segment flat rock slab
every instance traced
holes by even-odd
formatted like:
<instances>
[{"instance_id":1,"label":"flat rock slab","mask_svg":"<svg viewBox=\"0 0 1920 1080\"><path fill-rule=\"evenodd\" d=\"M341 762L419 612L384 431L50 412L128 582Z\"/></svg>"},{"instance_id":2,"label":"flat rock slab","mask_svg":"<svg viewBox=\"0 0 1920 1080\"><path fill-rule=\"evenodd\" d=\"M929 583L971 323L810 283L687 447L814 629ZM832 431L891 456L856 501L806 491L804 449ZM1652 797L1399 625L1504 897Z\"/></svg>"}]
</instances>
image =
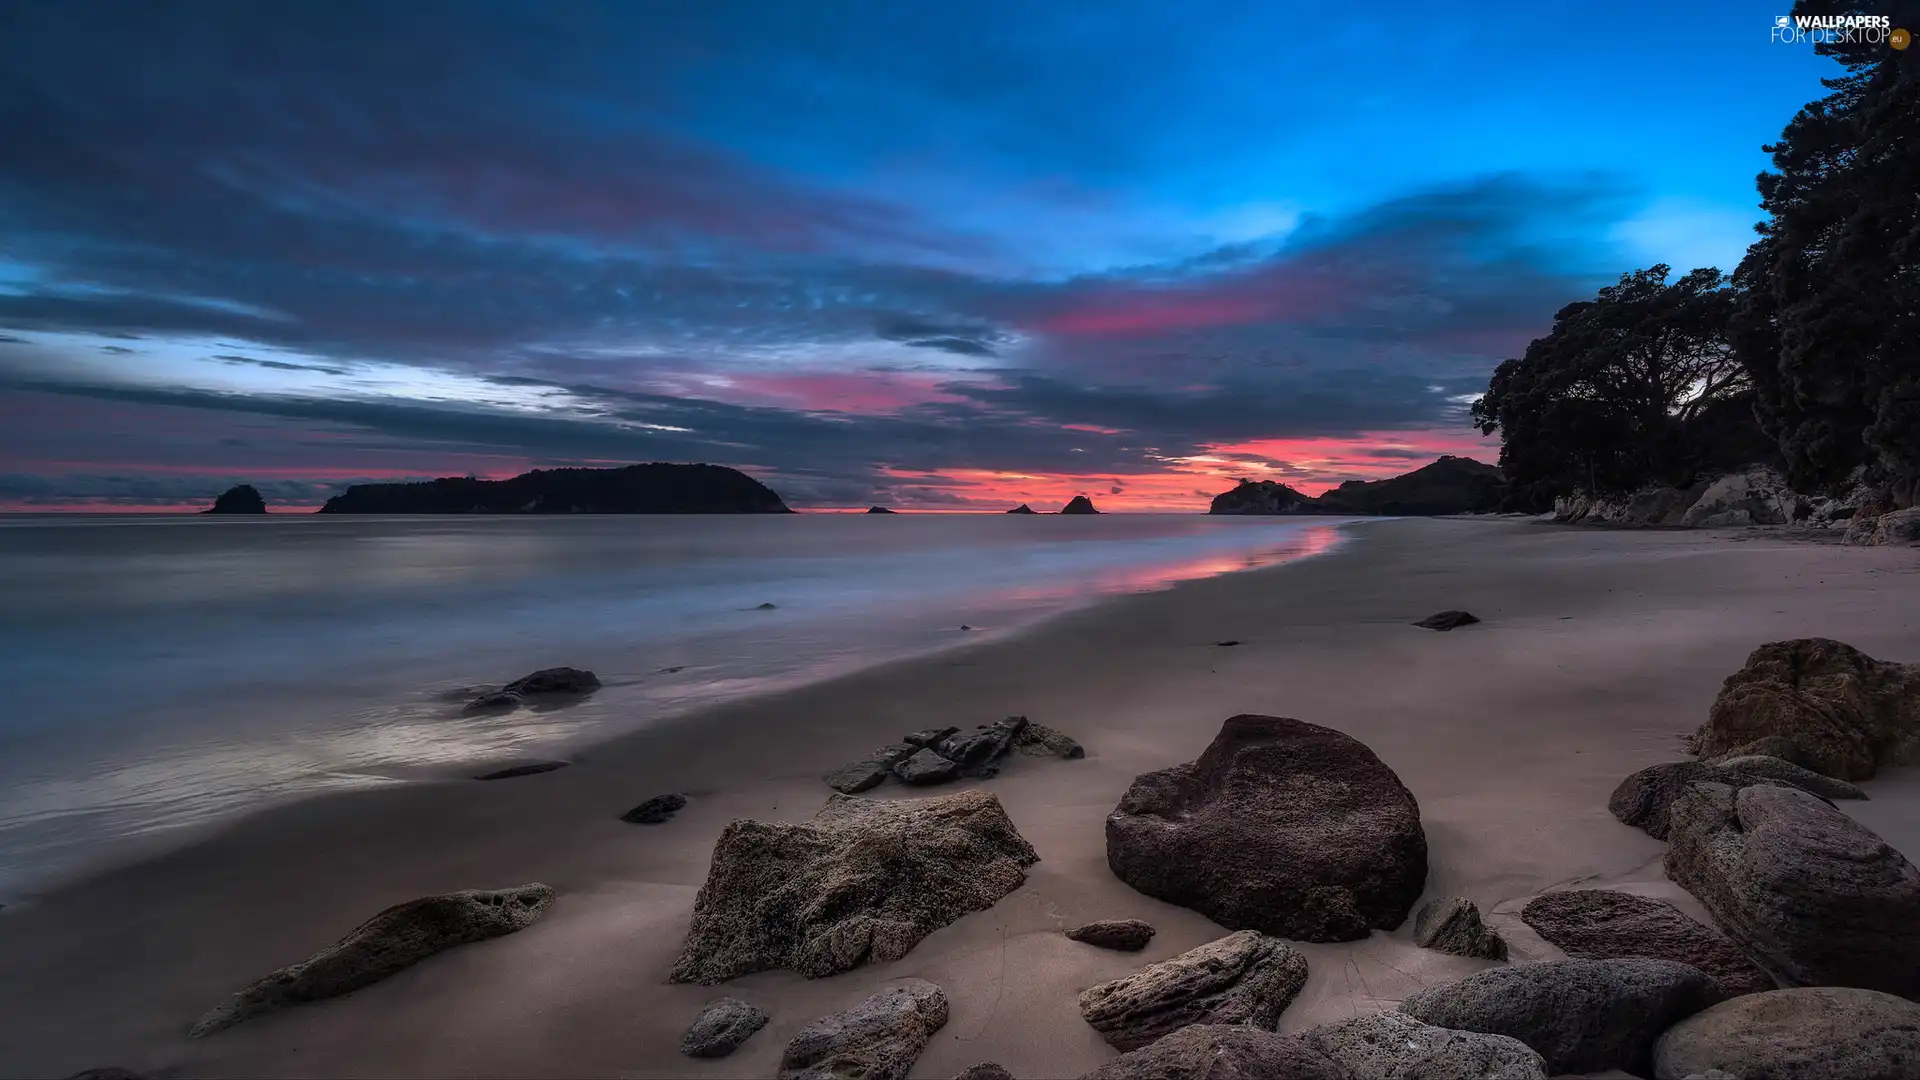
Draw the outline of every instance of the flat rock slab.
<instances>
[{"instance_id":1,"label":"flat rock slab","mask_svg":"<svg viewBox=\"0 0 1920 1080\"><path fill-rule=\"evenodd\" d=\"M1703 757L1714 757L1761 738L1778 737L1791 741L1797 753L1779 755L1825 775L1851 781L1871 778L1879 766L1912 761L1920 749L1920 665L1881 661L1837 640L1806 638L1764 644L1751 653L1742 669L1727 678L1710 711L1708 719L1690 739L1690 750Z\"/></svg>"},{"instance_id":2,"label":"flat rock slab","mask_svg":"<svg viewBox=\"0 0 1920 1080\"><path fill-rule=\"evenodd\" d=\"M1462 1031L1431 1026L1402 1013L1388 1012L1320 1026L1301 1033L1302 1040L1341 1066L1349 1076L1371 1080L1547 1080L1543 1058L1521 1041L1504 1035Z\"/></svg>"},{"instance_id":3,"label":"flat rock slab","mask_svg":"<svg viewBox=\"0 0 1920 1080\"><path fill-rule=\"evenodd\" d=\"M705 1006L685 1033L680 1044L680 1053L697 1058L716 1058L730 1055L768 1023L769 1017L764 1011L740 998L719 998Z\"/></svg>"},{"instance_id":4,"label":"flat rock slab","mask_svg":"<svg viewBox=\"0 0 1920 1080\"><path fill-rule=\"evenodd\" d=\"M1654 1075L1662 1080L1680 1080L1717 1071L1733 1077L1775 1077L1796 1080L1909 1080L1920 1075L1920 1004L1877 991L1839 987L1804 987L1745 996L1710 1008L1674 1026L1659 1039L1654 1056Z\"/></svg>"},{"instance_id":5,"label":"flat rock slab","mask_svg":"<svg viewBox=\"0 0 1920 1080\"><path fill-rule=\"evenodd\" d=\"M1450 609L1433 614L1412 624L1418 627L1439 631L1448 631L1461 626L1479 623L1480 619L1466 611Z\"/></svg>"},{"instance_id":6,"label":"flat rock slab","mask_svg":"<svg viewBox=\"0 0 1920 1080\"><path fill-rule=\"evenodd\" d=\"M1911 998L1920 996L1920 870L1873 832L1814 795L1792 788L1750 787L1734 790L1714 783L1693 784L1674 804L1665 868L1669 877L1699 899L1727 934L1786 984L1852 986L1880 990Z\"/></svg>"},{"instance_id":7,"label":"flat rock slab","mask_svg":"<svg viewBox=\"0 0 1920 1080\"><path fill-rule=\"evenodd\" d=\"M1694 920L1670 903L1612 890L1576 890L1542 895L1529 902L1522 910L1521 919L1545 940L1577 959L1606 959L1637 957L1680 961L1705 971L1731 996L1775 990L1775 981L1726 936Z\"/></svg>"},{"instance_id":8,"label":"flat rock slab","mask_svg":"<svg viewBox=\"0 0 1920 1080\"><path fill-rule=\"evenodd\" d=\"M1098 921L1067 929L1064 933L1069 939L1103 948L1125 951L1138 951L1148 944L1156 932L1154 927L1144 921L1132 919Z\"/></svg>"},{"instance_id":9,"label":"flat rock slab","mask_svg":"<svg viewBox=\"0 0 1920 1080\"><path fill-rule=\"evenodd\" d=\"M1550 1074L1596 1072L1616 1068L1643 1076L1656 1038L1671 1025L1724 999L1725 993L1704 973L1686 964L1650 959L1593 960L1576 959L1489 969L1454 984L1421 990L1402 1001L1400 1011L1433 1026L1513 1037L1540 1054Z\"/></svg>"},{"instance_id":10,"label":"flat rock slab","mask_svg":"<svg viewBox=\"0 0 1920 1080\"><path fill-rule=\"evenodd\" d=\"M1713 762L1721 767L1782 781L1830 800L1864 800L1868 797L1864 791L1849 782L1827 776L1775 756L1755 754L1718 758Z\"/></svg>"},{"instance_id":11,"label":"flat rock slab","mask_svg":"<svg viewBox=\"0 0 1920 1080\"><path fill-rule=\"evenodd\" d=\"M1354 1080L1347 1071L1299 1038L1245 1025L1198 1024L1181 1028L1140 1049L1132 1050L1083 1075L1079 1080Z\"/></svg>"},{"instance_id":12,"label":"flat rock slab","mask_svg":"<svg viewBox=\"0 0 1920 1080\"><path fill-rule=\"evenodd\" d=\"M970 790L929 798L881 802L835 794L809 822L796 824L739 820L729 823L716 844L708 877L696 898L691 929L670 976L673 981L713 984L757 971L786 968L814 978L903 957L927 934L971 912L986 909L1024 883L1025 869L1039 859L990 792Z\"/></svg>"},{"instance_id":13,"label":"flat rock slab","mask_svg":"<svg viewBox=\"0 0 1920 1080\"><path fill-rule=\"evenodd\" d=\"M539 919L556 900L554 889L536 883L503 890L470 890L412 900L384 910L335 943L303 961L267 975L208 1012L189 1030L190 1037L203 1037L249 1019L295 1005L346 994L379 981L448 948L518 932Z\"/></svg>"},{"instance_id":14,"label":"flat rock slab","mask_svg":"<svg viewBox=\"0 0 1920 1080\"><path fill-rule=\"evenodd\" d=\"M1484 924L1477 906L1464 897L1448 896L1436 898L1423 906L1416 918L1414 939L1417 946L1459 956L1498 960L1507 959L1508 951L1506 942Z\"/></svg>"},{"instance_id":15,"label":"flat rock slab","mask_svg":"<svg viewBox=\"0 0 1920 1080\"><path fill-rule=\"evenodd\" d=\"M1335 730L1288 718L1239 714L1231 718L1197 761L1137 777L1106 822L1108 864L1120 879L1145 894L1198 911L1224 926L1312 942L1351 941L1401 924L1425 887L1427 846L1416 801L1396 775L1362 743Z\"/></svg>"},{"instance_id":16,"label":"flat rock slab","mask_svg":"<svg viewBox=\"0 0 1920 1080\"><path fill-rule=\"evenodd\" d=\"M1194 1024L1245 1024L1270 1030L1276 1029L1280 1016L1307 981L1307 959L1283 941L1252 931L1239 931L1124 977L1089 988L1080 995L1081 1014L1110 1044L1124 1051L1144 1046L1179 1029Z\"/></svg>"},{"instance_id":17,"label":"flat rock slab","mask_svg":"<svg viewBox=\"0 0 1920 1080\"><path fill-rule=\"evenodd\" d=\"M939 986L914 978L875 994L851 1009L821 1019L806 1026L787 1044L780 1063L778 1080L904 1080L930 1039L948 1020L950 1005Z\"/></svg>"},{"instance_id":18,"label":"flat rock slab","mask_svg":"<svg viewBox=\"0 0 1920 1080\"><path fill-rule=\"evenodd\" d=\"M620 820L635 824L658 824L666 822L687 805L687 797L677 793L669 793L650 798L623 814Z\"/></svg>"},{"instance_id":19,"label":"flat rock slab","mask_svg":"<svg viewBox=\"0 0 1920 1080\"><path fill-rule=\"evenodd\" d=\"M1672 803L1689 784L1696 782L1713 782L1736 788L1756 785L1787 786L1784 782L1768 777L1696 761L1686 761L1649 766L1630 775L1618 785L1609 800L1608 809L1622 823L1642 829L1656 839L1665 840L1668 836Z\"/></svg>"}]
</instances>

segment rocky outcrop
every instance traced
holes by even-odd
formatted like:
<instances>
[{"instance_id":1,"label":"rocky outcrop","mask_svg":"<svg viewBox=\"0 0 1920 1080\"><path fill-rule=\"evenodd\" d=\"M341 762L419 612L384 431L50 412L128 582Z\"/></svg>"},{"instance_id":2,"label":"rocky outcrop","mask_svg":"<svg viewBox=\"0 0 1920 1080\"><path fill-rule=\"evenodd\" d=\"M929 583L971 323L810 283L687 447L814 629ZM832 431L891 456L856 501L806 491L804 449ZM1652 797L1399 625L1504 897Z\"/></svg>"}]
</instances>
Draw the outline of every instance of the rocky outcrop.
<instances>
[{"instance_id":1,"label":"rocky outcrop","mask_svg":"<svg viewBox=\"0 0 1920 1080\"><path fill-rule=\"evenodd\" d=\"M660 824L669 820L688 803L686 796L676 793L668 793L650 798L623 814L620 820L633 824Z\"/></svg>"},{"instance_id":2,"label":"rocky outcrop","mask_svg":"<svg viewBox=\"0 0 1920 1080\"><path fill-rule=\"evenodd\" d=\"M1784 477L1770 466L1757 465L1722 477L1710 484L1681 516L1681 524L1691 527L1722 527L1760 525L1783 525L1807 516L1803 498L1792 491Z\"/></svg>"},{"instance_id":3,"label":"rocky outcrop","mask_svg":"<svg viewBox=\"0 0 1920 1080\"><path fill-rule=\"evenodd\" d=\"M1037 513L1027 503L1023 503L1008 511L1009 514L1032 515Z\"/></svg>"},{"instance_id":4,"label":"rocky outcrop","mask_svg":"<svg viewBox=\"0 0 1920 1080\"><path fill-rule=\"evenodd\" d=\"M1138 951L1148 944L1156 932L1154 927L1143 921L1135 919L1097 921L1068 929L1064 933L1069 939L1103 948L1125 951Z\"/></svg>"},{"instance_id":5,"label":"rocky outcrop","mask_svg":"<svg viewBox=\"0 0 1920 1080\"><path fill-rule=\"evenodd\" d=\"M1745 996L1717 1005L1675 1025L1660 1038L1654 1053L1654 1074L1661 1080L1681 1080L1719 1070L1721 1075L1736 1077L1773 1077L1800 1080L1910 1080L1920 1074L1920 1004L1872 990L1837 987L1805 987Z\"/></svg>"},{"instance_id":6,"label":"rocky outcrop","mask_svg":"<svg viewBox=\"0 0 1920 1080\"><path fill-rule=\"evenodd\" d=\"M1454 1030L1427 1025L1404 1013L1386 1012L1320 1026L1301 1033L1301 1039L1343 1068L1349 1077L1377 1080L1547 1080L1543 1058L1520 1040L1502 1035Z\"/></svg>"},{"instance_id":7,"label":"rocky outcrop","mask_svg":"<svg viewBox=\"0 0 1920 1080\"><path fill-rule=\"evenodd\" d=\"M841 766L826 775L823 780L841 794L857 794L878 786L888 778L894 766L917 752L921 748L904 742L876 748L864 759Z\"/></svg>"},{"instance_id":8,"label":"rocky outcrop","mask_svg":"<svg viewBox=\"0 0 1920 1080\"><path fill-rule=\"evenodd\" d=\"M1076 495L1058 512L1065 515L1088 515L1100 513L1094 506L1089 498L1084 495Z\"/></svg>"},{"instance_id":9,"label":"rocky outcrop","mask_svg":"<svg viewBox=\"0 0 1920 1080\"><path fill-rule=\"evenodd\" d=\"M1920 506L1869 517L1857 517L1849 525L1845 538L1847 544L1869 546L1902 545L1920 544Z\"/></svg>"},{"instance_id":10,"label":"rocky outcrop","mask_svg":"<svg viewBox=\"0 0 1920 1080\"><path fill-rule=\"evenodd\" d=\"M501 890L470 890L412 900L384 910L335 943L299 963L272 972L206 1013L188 1032L191 1037L204 1037L249 1019L287 1007L342 995L371 985L448 948L518 932L539 919L555 901L555 890L538 883Z\"/></svg>"},{"instance_id":11,"label":"rocky outcrop","mask_svg":"<svg viewBox=\"0 0 1920 1080\"><path fill-rule=\"evenodd\" d=\"M786 968L814 978L903 957L926 935L970 912L985 910L1020 885L1038 856L1009 820L996 797L983 791L967 790L941 797L885 802L835 795L811 820L798 824L737 820L726 827L716 845L709 874L696 899L690 932L670 976L674 982L716 983L761 970Z\"/></svg>"},{"instance_id":12,"label":"rocky outcrop","mask_svg":"<svg viewBox=\"0 0 1920 1080\"><path fill-rule=\"evenodd\" d=\"M1735 944L1719 932L1692 919L1670 903L1612 890L1574 890L1541 895L1525 905L1520 916L1540 937L1575 958L1596 960L1638 957L1679 961L1697 968L1712 977L1731 996L1774 990L1776 983Z\"/></svg>"},{"instance_id":13,"label":"rocky outcrop","mask_svg":"<svg viewBox=\"0 0 1920 1080\"><path fill-rule=\"evenodd\" d=\"M899 743L877 748L866 757L835 769L823 778L830 786L844 794L857 794L884 783L891 775L907 785L923 786L948 782L960 778L985 778L997 775L1013 753L1068 758L1084 757L1084 750L1077 742L1055 729L1031 723L1025 717L1015 716L965 731L953 726L907 733Z\"/></svg>"},{"instance_id":14,"label":"rocky outcrop","mask_svg":"<svg viewBox=\"0 0 1920 1080\"><path fill-rule=\"evenodd\" d=\"M741 999L728 997L715 1000L702 1009L681 1040L680 1053L697 1058L716 1058L728 1056L769 1022L769 1017L764 1011Z\"/></svg>"},{"instance_id":15,"label":"rocky outcrop","mask_svg":"<svg viewBox=\"0 0 1920 1080\"><path fill-rule=\"evenodd\" d=\"M1695 783L1675 801L1665 865L1668 876L1698 898L1724 930L1763 965L1788 985L1836 985L1877 989L1907 997L1920 997L1920 870L1875 834L1817 797L1797 789L1757 786L1740 789Z\"/></svg>"},{"instance_id":16,"label":"rocky outcrop","mask_svg":"<svg viewBox=\"0 0 1920 1080\"><path fill-rule=\"evenodd\" d=\"M229 488L217 497L211 507L200 513L211 515L263 515L268 512L265 501L259 491L250 485L243 484Z\"/></svg>"},{"instance_id":17,"label":"rocky outcrop","mask_svg":"<svg viewBox=\"0 0 1920 1080\"><path fill-rule=\"evenodd\" d=\"M1428 1024L1446 1028L1511 1036L1541 1055L1550 1074L1595 1072L1614 1068L1644 1076L1654 1041L1675 1023L1724 999L1725 993L1703 972L1684 964L1653 959L1585 960L1575 959L1488 969L1455 984L1421 990L1402 1001L1400 1010Z\"/></svg>"},{"instance_id":18,"label":"rocky outcrop","mask_svg":"<svg viewBox=\"0 0 1920 1080\"><path fill-rule=\"evenodd\" d=\"M1124 1054L1083 1075L1080 1080L1301 1080L1353 1080L1346 1070L1298 1038L1244 1025L1198 1024L1182 1028L1144 1047Z\"/></svg>"},{"instance_id":19,"label":"rocky outcrop","mask_svg":"<svg viewBox=\"0 0 1920 1080\"><path fill-rule=\"evenodd\" d=\"M1083 1016L1110 1044L1124 1051L1136 1049L1191 1024L1245 1024L1271 1031L1308 978L1307 960L1285 942L1251 931L1239 931L1143 969L1130 976L1093 986L1079 996Z\"/></svg>"},{"instance_id":20,"label":"rocky outcrop","mask_svg":"<svg viewBox=\"0 0 1920 1080\"><path fill-rule=\"evenodd\" d=\"M1782 758L1757 754L1714 758L1714 763L1721 767L1781 781L1830 800L1866 800L1867 794L1853 784L1802 767Z\"/></svg>"},{"instance_id":21,"label":"rocky outcrop","mask_svg":"<svg viewBox=\"0 0 1920 1080\"><path fill-rule=\"evenodd\" d=\"M947 998L937 985L914 978L873 995L852 1009L825 1017L803 1028L785 1047L778 1073L779 1080L904 1080L933 1035L946 1024L950 1013Z\"/></svg>"},{"instance_id":22,"label":"rocky outcrop","mask_svg":"<svg viewBox=\"0 0 1920 1080\"><path fill-rule=\"evenodd\" d=\"M1776 736L1790 740L1799 752L1790 760L1826 775L1852 781L1871 778L1879 766L1908 762L1920 745L1920 665L1879 661L1841 642L1819 637L1767 643L1750 654L1743 668L1726 679L1705 724L1691 737L1690 750L1704 757L1717 756L1757 739Z\"/></svg>"},{"instance_id":23,"label":"rocky outcrop","mask_svg":"<svg viewBox=\"0 0 1920 1080\"><path fill-rule=\"evenodd\" d=\"M792 513L779 496L760 482L732 468L706 464L652 463L605 469L569 468L533 471L507 479L443 478L422 482L355 485L324 503L320 513L429 514L609 513L688 514Z\"/></svg>"},{"instance_id":24,"label":"rocky outcrop","mask_svg":"<svg viewBox=\"0 0 1920 1080\"><path fill-rule=\"evenodd\" d=\"M1704 781L1724 784L1736 788L1754 785L1787 786L1783 782L1755 774L1694 761L1652 765L1632 774L1618 785L1609 799L1608 810L1622 823L1641 829L1656 839L1666 840L1668 834L1670 809L1673 802L1691 783Z\"/></svg>"},{"instance_id":25,"label":"rocky outcrop","mask_svg":"<svg viewBox=\"0 0 1920 1080\"><path fill-rule=\"evenodd\" d=\"M1414 938L1416 946L1454 955L1496 960L1506 960L1508 951L1505 941L1485 925L1475 903L1463 897L1447 896L1434 899L1423 906L1416 918Z\"/></svg>"},{"instance_id":26,"label":"rocky outcrop","mask_svg":"<svg viewBox=\"0 0 1920 1080\"><path fill-rule=\"evenodd\" d=\"M1628 527L1679 526L1684 514L1702 494L1704 487L1682 489L1660 486L1652 486L1623 496L1595 495L1579 492L1556 498L1552 517L1557 522L1570 524L1610 525Z\"/></svg>"},{"instance_id":27,"label":"rocky outcrop","mask_svg":"<svg viewBox=\"0 0 1920 1080\"><path fill-rule=\"evenodd\" d=\"M1222 924L1305 941L1347 941L1399 926L1425 887L1426 841L1413 795L1365 745L1341 732L1293 719L1243 714L1229 719L1206 751L1194 762L1138 777L1106 821L1108 863L1117 877L1145 894L1194 909Z\"/></svg>"},{"instance_id":28,"label":"rocky outcrop","mask_svg":"<svg viewBox=\"0 0 1920 1080\"><path fill-rule=\"evenodd\" d=\"M1449 609L1431 615L1412 624L1416 626L1438 631L1447 631L1462 626L1480 623L1480 619L1465 610Z\"/></svg>"},{"instance_id":29,"label":"rocky outcrop","mask_svg":"<svg viewBox=\"0 0 1920 1080\"><path fill-rule=\"evenodd\" d=\"M1242 478L1234 489L1215 496L1211 501L1209 513L1217 515L1279 515L1317 512L1311 498L1283 484L1269 480L1256 482Z\"/></svg>"},{"instance_id":30,"label":"rocky outcrop","mask_svg":"<svg viewBox=\"0 0 1920 1080\"><path fill-rule=\"evenodd\" d=\"M533 672L501 687L481 694L466 705L464 712L470 715L512 710L529 701L548 702L583 697L599 689L602 683L592 671L570 667L556 667Z\"/></svg>"}]
</instances>

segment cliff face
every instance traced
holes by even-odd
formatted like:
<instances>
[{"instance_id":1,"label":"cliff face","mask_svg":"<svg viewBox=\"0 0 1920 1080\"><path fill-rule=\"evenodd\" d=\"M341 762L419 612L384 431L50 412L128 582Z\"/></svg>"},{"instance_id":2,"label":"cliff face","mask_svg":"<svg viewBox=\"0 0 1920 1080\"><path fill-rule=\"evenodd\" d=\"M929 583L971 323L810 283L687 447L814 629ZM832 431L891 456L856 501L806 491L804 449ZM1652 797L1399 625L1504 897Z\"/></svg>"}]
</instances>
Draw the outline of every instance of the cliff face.
<instances>
[{"instance_id":1,"label":"cliff face","mask_svg":"<svg viewBox=\"0 0 1920 1080\"><path fill-rule=\"evenodd\" d=\"M1416 516L1490 512L1498 508L1507 482L1496 467L1466 458L1443 456L1431 464L1408 474L1380 481L1350 481L1314 499L1275 481L1241 482L1236 488L1213 498L1210 514L1298 514Z\"/></svg>"},{"instance_id":2,"label":"cliff face","mask_svg":"<svg viewBox=\"0 0 1920 1080\"><path fill-rule=\"evenodd\" d=\"M327 501L320 513L408 514L493 513L646 513L719 514L792 512L774 491L735 469L705 464L650 463L610 469L572 469L538 470L505 480L493 481L447 477L428 482L358 485Z\"/></svg>"},{"instance_id":3,"label":"cliff face","mask_svg":"<svg viewBox=\"0 0 1920 1080\"><path fill-rule=\"evenodd\" d=\"M242 484L231 488L217 497L212 507L200 512L204 514L263 514L268 513L264 499L254 486Z\"/></svg>"}]
</instances>

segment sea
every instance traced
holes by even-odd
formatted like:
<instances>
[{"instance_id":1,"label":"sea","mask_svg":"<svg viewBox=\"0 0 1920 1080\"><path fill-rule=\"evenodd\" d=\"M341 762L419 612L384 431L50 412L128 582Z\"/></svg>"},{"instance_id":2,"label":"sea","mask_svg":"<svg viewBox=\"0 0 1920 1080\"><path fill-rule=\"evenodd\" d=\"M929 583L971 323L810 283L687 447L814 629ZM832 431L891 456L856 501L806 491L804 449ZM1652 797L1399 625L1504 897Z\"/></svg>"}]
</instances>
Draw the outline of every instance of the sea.
<instances>
[{"instance_id":1,"label":"sea","mask_svg":"<svg viewBox=\"0 0 1920 1080\"><path fill-rule=\"evenodd\" d=\"M341 517L281 513L263 517L0 515L0 904L28 897L93 868L154 849L238 814L316 793L465 775L484 763L563 755L573 747L727 701L1008 634L1107 597L1315 556L1342 542L1338 520L1135 514L1072 516L820 513L765 516ZM459 706L475 689L556 664L593 669L605 687L573 708L470 717Z\"/></svg>"}]
</instances>

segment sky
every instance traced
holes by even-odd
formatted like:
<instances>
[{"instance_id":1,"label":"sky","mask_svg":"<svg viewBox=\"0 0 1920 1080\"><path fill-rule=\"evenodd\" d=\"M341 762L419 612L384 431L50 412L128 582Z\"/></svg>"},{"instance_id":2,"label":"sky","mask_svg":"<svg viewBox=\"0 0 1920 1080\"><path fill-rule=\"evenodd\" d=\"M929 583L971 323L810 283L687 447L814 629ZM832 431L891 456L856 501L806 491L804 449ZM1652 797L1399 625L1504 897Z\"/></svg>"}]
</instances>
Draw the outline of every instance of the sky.
<instances>
[{"instance_id":1,"label":"sky","mask_svg":"<svg viewBox=\"0 0 1920 1080\"><path fill-rule=\"evenodd\" d=\"M49 511L200 507L230 483L254 483L276 507L313 506L350 483L662 460L731 464L765 481L797 508L1050 509L1081 493L1106 510L1195 510L1243 476L1308 490L1404 472L1445 452L1495 459L1465 415L1495 365L1547 330L1554 311L1629 270L1659 262L1732 268L1752 236L1763 147L1834 70L1808 46L1770 42L1767 9L1735 2L1473 5L1151 2L721 2L45 2L0 0L0 508Z\"/></svg>"}]
</instances>

